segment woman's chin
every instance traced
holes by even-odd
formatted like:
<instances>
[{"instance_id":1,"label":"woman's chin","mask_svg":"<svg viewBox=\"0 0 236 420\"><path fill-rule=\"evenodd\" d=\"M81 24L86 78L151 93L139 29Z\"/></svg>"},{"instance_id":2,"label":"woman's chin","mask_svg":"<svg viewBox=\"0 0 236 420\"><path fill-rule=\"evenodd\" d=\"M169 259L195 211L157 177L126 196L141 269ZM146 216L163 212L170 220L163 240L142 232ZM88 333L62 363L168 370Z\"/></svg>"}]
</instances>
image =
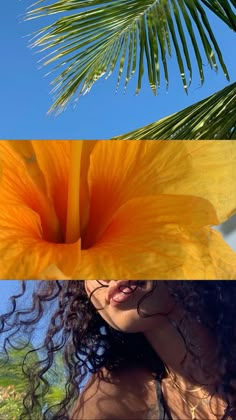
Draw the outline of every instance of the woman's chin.
<instances>
[{"instance_id":1,"label":"woman's chin","mask_svg":"<svg viewBox=\"0 0 236 420\"><path fill-rule=\"evenodd\" d=\"M158 323L157 319L161 317L154 316L150 316L140 317L137 311L137 308L124 307L127 302L124 302L122 310L120 310L122 305L114 306L110 306L110 310L105 313L100 313L101 315L111 327L117 330L121 331L125 333L144 333L151 330L152 328L156 328Z\"/></svg>"}]
</instances>

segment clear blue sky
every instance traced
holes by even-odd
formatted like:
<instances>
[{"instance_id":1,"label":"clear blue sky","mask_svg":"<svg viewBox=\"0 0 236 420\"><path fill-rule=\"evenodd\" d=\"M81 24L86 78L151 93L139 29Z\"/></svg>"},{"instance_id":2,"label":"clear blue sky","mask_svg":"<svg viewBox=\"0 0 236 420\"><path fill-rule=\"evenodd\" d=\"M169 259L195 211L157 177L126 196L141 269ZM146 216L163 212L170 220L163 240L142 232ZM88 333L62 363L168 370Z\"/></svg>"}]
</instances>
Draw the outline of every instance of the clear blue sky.
<instances>
[{"instance_id":1,"label":"clear blue sky","mask_svg":"<svg viewBox=\"0 0 236 420\"><path fill-rule=\"evenodd\" d=\"M0 139L101 139L124 133L157 120L192 104L225 87L228 83L220 69L217 74L206 67L206 82L200 89L198 75L194 77L188 96L184 93L176 67L176 62L172 58L171 65L171 76L169 93L166 94L164 85L157 97L153 96L148 86L144 86L138 97L134 95L135 87L134 82L130 84L124 96L122 87L115 93L116 82L114 78L99 81L88 95L82 97L75 109L71 106L63 113L56 117L46 115L52 102L52 98L49 93L50 89L49 85L50 77L45 78L46 69L37 69L37 60L41 57L27 47L29 39L26 35L32 33L43 24L43 20L20 23L21 17L33 0L9 0L2 3L0 21L0 54L1 58L0 75L0 90L1 94L0 109ZM231 76L231 81L235 81L236 56L234 52L235 34L216 18L211 18L218 42L224 53L224 58ZM18 287L18 281L0 281L0 313L6 309L8 298ZM236 247L236 235L226 236L231 246Z\"/></svg>"},{"instance_id":2,"label":"clear blue sky","mask_svg":"<svg viewBox=\"0 0 236 420\"><path fill-rule=\"evenodd\" d=\"M89 94L81 98L76 108L71 105L67 110L57 117L46 115L52 101L50 94L50 85L51 77L44 77L48 69L38 69L37 61L43 56L35 53L37 52L28 48L29 35L44 24L43 19L35 20L28 22L20 22L27 7L32 4L34 0L12 0L3 2L1 9L0 26L0 54L1 58L0 75L0 89L1 93L0 112L1 119L0 130L0 138L17 139L104 139L124 133L157 120L204 98L227 85L227 82L221 70L217 74L209 69L206 62L206 80L204 86L200 87L199 79L196 72L188 96L184 93L176 65L175 59L171 59L170 86L168 95L166 93L164 83L158 96L154 97L146 83L143 88L138 96L134 96L136 79L128 87L126 94L123 93L123 85L115 94L116 76L106 80L102 79L94 86ZM216 18L211 18L217 39L224 53L224 58L231 76L231 81L235 81L236 54L232 51L236 35Z\"/></svg>"}]
</instances>

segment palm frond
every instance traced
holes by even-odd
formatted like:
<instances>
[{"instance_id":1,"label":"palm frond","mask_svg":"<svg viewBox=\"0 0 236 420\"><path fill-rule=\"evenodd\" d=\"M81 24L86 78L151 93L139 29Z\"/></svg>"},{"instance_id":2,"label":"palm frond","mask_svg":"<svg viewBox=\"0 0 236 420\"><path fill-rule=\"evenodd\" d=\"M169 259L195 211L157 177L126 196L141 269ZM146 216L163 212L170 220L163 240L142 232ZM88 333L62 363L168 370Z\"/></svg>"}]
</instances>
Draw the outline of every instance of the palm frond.
<instances>
[{"instance_id":1,"label":"palm frond","mask_svg":"<svg viewBox=\"0 0 236 420\"><path fill-rule=\"evenodd\" d=\"M138 139L154 139L177 139L181 140L186 139L192 140L201 139L236 139L236 114L235 110L236 98L236 82L220 91L201 101L178 112L149 125L120 136L113 138L118 140L122 139L126 140L129 139L133 140Z\"/></svg>"},{"instance_id":2,"label":"palm frond","mask_svg":"<svg viewBox=\"0 0 236 420\"><path fill-rule=\"evenodd\" d=\"M163 72L166 86L169 84L168 57L175 53L184 88L186 92L192 78L192 59L190 59L190 47L195 57L201 82L204 82L203 57L205 56L210 66L216 70L219 63L228 80L229 76L218 45L207 17L206 10L210 9L232 29L236 29L235 15L233 9L236 0L168 0L60 0L51 4L46 0L39 0L26 15L26 19L32 19L40 17L60 14L60 18L38 32L33 45L39 47L41 52L47 55L43 64L57 63L54 69L57 75L53 82L56 96L52 109L59 109L65 106L74 95L84 94L89 91L94 83L104 75L109 76L117 67L118 71L118 86L124 73L125 87L135 72L137 73L137 81L136 94L140 90L144 73L147 69L149 84L155 94L161 83Z\"/></svg>"}]
</instances>

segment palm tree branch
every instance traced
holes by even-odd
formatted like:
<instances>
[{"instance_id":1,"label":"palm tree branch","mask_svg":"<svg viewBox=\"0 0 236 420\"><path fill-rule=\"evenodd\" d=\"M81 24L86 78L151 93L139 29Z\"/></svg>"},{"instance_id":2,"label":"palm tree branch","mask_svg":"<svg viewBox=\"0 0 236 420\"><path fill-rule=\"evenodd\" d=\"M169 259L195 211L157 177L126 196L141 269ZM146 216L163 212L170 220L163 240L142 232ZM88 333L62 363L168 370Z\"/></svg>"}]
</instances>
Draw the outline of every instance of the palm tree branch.
<instances>
[{"instance_id":1,"label":"palm tree branch","mask_svg":"<svg viewBox=\"0 0 236 420\"><path fill-rule=\"evenodd\" d=\"M223 21L232 29L236 32L236 17L230 6L229 2L220 1L216 0L202 0L203 5L204 4L215 14ZM232 5L236 8L236 2L235 0L231 0Z\"/></svg>"},{"instance_id":2,"label":"palm tree branch","mask_svg":"<svg viewBox=\"0 0 236 420\"><path fill-rule=\"evenodd\" d=\"M142 140L147 139L151 140L160 139L168 140L169 139L206 139L236 139L236 116L235 112L236 94L236 83L233 83L222 90L201 101L178 112L146 126L123 135L115 137L115 139L131 140L140 139Z\"/></svg>"},{"instance_id":3,"label":"palm tree branch","mask_svg":"<svg viewBox=\"0 0 236 420\"><path fill-rule=\"evenodd\" d=\"M125 71L125 88L133 74L137 71L136 94L140 90L145 69L147 69L149 84L155 94L161 83L161 63L167 87L169 82L167 59L167 54L171 55L174 50L185 91L191 82L193 71L189 51L189 45L186 35L189 37L194 51L201 83L205 80L201 53L194 34L199 33L202 46L210 66L217 69L217 64L214 52L216 52L219 63L228 79L228 73L220 49L214 36L205 11L201 4L212 11L229 26L233 29L235 18L231 7L236 0L225 0L223 6L219 0L115 0L78 0L60 0L47 5L47 0L40 0L27 12L26 19L32 19L50 15L62 15L59 19L39 31L33 44L43 52L49 52L44 62L45 65L57 63L52 70L57 74L54 81L56 98L51 110L60 108L66 105L75 94L84 94L90 90L95 81L104 76L108 77L118 67L117 87ZM185 73L188 69L188 79Z\"/></svg>"}]
</instances>

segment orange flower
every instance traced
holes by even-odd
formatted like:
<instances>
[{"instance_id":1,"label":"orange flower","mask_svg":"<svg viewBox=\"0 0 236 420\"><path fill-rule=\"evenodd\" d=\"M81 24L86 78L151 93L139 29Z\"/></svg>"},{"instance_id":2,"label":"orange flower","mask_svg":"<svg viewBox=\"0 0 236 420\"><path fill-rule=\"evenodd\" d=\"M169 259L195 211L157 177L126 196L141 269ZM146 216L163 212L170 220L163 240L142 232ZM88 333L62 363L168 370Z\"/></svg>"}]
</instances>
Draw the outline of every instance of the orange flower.
<instances>
[{"instance_id":1,"label":"orange flower","mask_svg":"<svg viewBox=\"0 0 236 420\"><path fill-rule=\"evenodd\" d=\"M0 278L5 279L236 279L236 254L212 227L228 219L236 210L236 143L232 141L146 141L81 141L20 141L0 141L0 161L1 169L0 192Z\"/></svg>"}]
</instances>

